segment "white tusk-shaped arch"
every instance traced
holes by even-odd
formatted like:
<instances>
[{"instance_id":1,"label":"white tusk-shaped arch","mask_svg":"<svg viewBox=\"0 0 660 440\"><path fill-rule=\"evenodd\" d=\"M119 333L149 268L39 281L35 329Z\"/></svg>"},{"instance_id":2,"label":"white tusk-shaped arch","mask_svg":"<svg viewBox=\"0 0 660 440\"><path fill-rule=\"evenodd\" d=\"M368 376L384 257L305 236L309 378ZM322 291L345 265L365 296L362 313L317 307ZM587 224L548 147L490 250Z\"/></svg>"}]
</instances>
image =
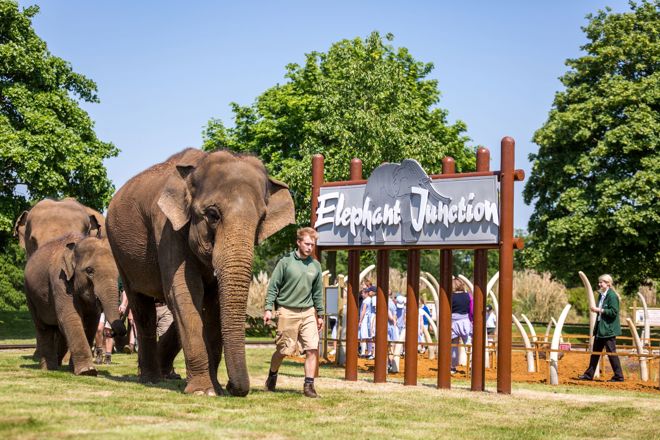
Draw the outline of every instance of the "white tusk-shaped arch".
<instances>
[{"instance_id":1,"label":"white tusk-shaped arch","mask_svg":"<svg viewBox=\"0 0 660 440\"><path fill-rule=\"evenodd\" d=\"M427 272L422 272L421 275L422 275L430 281L433 285L437 293L438 291L439 293L439 284L437 280L431 273Z\"/></svg>"},{"instance_id":2,"label":"white tusk-shaped arch","mask_svg":"<svg viewBox=\"0 0 660 440\"><path fill-rule=\"evenodd\" d=\"M578 273L585 288L588 302L589 310L589 350L591 351L593 348L594 337L593 336L594 332L594 328L597 316L591 309L596 307L593 290L591 285L588 279L585 274L581 270Z\"/></svg>"},{"instance_id":3,"label":"white tusk-shaped arch","mask_svg":"<svg viewBox=\"0 0 660 440\"><path fill-rule=\"evenodd\" d=\"M637 351L639 355L647 354L647 352L644 348L643 344L638 335L638 333L635 325L631 319L627 317L626 321L630 329ZM640 379L645 382L649 380L648 366L646 357L639 357L640 371Z\"/></svg>"},{"instance_id":4,"label":"white tusk-shaped arch","mask_svg":"<svg viewBox=\"0 0 660 440\"><path fill-rule=\"evenodd\" d=\"M561 337L561 332L566 318L571 308L571 304L567 304L564 308L560 316L555 328L552 340L551 346L551 350L553 350L550 354L550 385L557 385L559 382L558 377L558 352L554 350L557 350L558 350Z\"/></svg>"},{"instance_id":5,"label":"white tusk-shaped arch","mask_svg":"<svg viewBox=\"0 0 660 440\"><path fill-rule=\"evenodd\" d=\"M489 290L488 293L489 296L491 301L493 304L493 308L496 316L499 316L499 306L497 298L492 290Z\"/></svg>"},{"instance_id":6,"label":"white tusk-shaped arch","mask_svg":"<svg viewBox=\"0 0 660 440\"><path fill-rule=\"evenodd\" d=\"M433 297L434 301L437 318L439 319L439 300L438 293L434 286L429 281L429 280L424 277L420 276L420 283L424 283L431 293ZM431 318L430 321L434 321Z\"/></svg>"},{"instance_id":7,"label":"white tusk-shaped arch","mask_svg":"<svg viewBox=\"0 0 660 440\"><path fill-rule=\"evenodd\" d=\"M496 272L488 283L487 286L487 291L490 292L493 288L497 282L499 278L499 272L500 271Z\"/></svg>"},{"instance_id":8,"label":"white tusk-shaped arch","mask_svg":"<svg viewBox=\"0 0 660 440\"><path fill-rule=\"evenodd\" d=\"M644 329L642 335L642 344L645 346L647 343L650 347L650 325L648 317L648 309L647 304L645 298L640 292L636 292L641 301L643 307L644 325Z\"/></svg>"},{"instance_id":9,"label":"white tusk-shaped arch","mask_svg":"<svg viewBox=\"0 0 660 440\"><path fill-rule=\"evenodd\" d=\"M427 313L424 310L420 309L420 316L427 318L432 328L434 334L437 342L439 337L438 334L438 328L432 317ZM437 352L437 346L430 346L429 344L428 348L429 355L429 359L435 359ZM430 344L433 340L427 329L424 326L424 334L426 341Z\"/></svg>"},{"instance_id":10,"label":"white tusk-shaped arch","mask_svg":"<svg viewBox=\"0 0 660 440\"><path fill-rule=\"evenodd\" d=\"M525 314L521 314L521 316L525 322L529 329L531 337L532 337L532 342L537 342L538 338L535 330L532 324L528 318Z\"/></svg>"},{"instance_id":11,"label":"white tusk-shaped arch","mask_svg":"<svg viewBox=\"0 0 660 440\"><path fill-rule=\"evenodd\" d=\"M526 353L528 368L528 372L535 372L534 356L531 344L528 336L524 328L516 316L512 314L512 319L518 330L521 333L526 350L527 349Z\"/></svg>"},{"instance_id":12,"label":"white tusk-shaped arch","mask_svg":"<svg viewBox=\"0 0 660 440\"><path fill-rule=\"evenodd\" d=\"M544 338L544 342L548 342L548 340L551 328L552 328L554 319L551 319L548 323L546 327L545 335Z\"/></svg>"},{"instance_id":13,"label":"white tusk-shaped arch","mask_svg":"<svg viewBox=\"0 0 660 440\"><path fill-rule=\"evenodd\" d=\"M361 272L360 271L359 281L360 285L362 284L363 280L366 276L368 274L375 268L375 265L373 264L371 265L370 265Z\"/></svg>"}]
</instances>

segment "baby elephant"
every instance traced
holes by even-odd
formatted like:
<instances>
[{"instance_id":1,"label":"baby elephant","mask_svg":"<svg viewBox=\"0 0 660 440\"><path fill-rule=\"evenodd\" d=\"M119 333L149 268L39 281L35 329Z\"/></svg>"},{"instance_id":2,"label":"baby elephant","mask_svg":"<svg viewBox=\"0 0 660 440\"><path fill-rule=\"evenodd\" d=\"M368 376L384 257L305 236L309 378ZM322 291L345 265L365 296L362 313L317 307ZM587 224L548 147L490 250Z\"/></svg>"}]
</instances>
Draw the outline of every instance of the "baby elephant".
<instances>
[{"instance_id":1,"label":"baby elephant","mask_svg":"<svg viewBox=\"0 0 660 440\"><path fill-rule=\"evenodd\" d=\"M25 289L28 305L35 325L40 356L40 368L51 370L58 369L67 350L71 351L71 361L75 375L96 375L90 348L101 314L101 306L112 328L106 330L107 336L126 335L126 330L118 312L118 270L107 240L75 234L64 236L40 247L28 260L25 271Z\"/></svg>"}]
</instances>

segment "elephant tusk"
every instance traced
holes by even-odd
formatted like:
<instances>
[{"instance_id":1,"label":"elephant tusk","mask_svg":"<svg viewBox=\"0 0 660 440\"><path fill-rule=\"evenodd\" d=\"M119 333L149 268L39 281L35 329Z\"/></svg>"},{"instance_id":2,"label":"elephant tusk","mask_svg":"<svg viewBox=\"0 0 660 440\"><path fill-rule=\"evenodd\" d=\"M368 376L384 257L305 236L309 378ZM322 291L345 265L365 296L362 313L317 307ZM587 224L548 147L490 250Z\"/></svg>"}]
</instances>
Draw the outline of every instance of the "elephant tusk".
<instances>
[{"instance_id":1,"label":"elephant tusk","mask_svg":"<svg viewBox=\"0 0 660 440\"><path fill-rule=\"evenodd\" d=\"M534 356L529 338L524 328L516 316L512 314L512 318L514 323L518 330L521 334L526 350L527 348L526 354L528 366L528 372L532 373L535 372Z\"/></svg>"},{"instance_id":2,"label":"elephant tusk","mask_svg":"<svg viewBox=\"0 0 660 440\"><path fill-rule=\"evenodd\" d=\"M639 355L647 354L646 350L644 349L643 344L639 337L636 326L630 318L626 318L626 321L630 329L637 351ZM640 372L640 378L643 382L647 382L649 379L647 360L647 358L639 356Z\"/></svg>"},{"instance_id":3,"label":"elephant tusk","mask_svg":"<svg viewBox=\"0 0 660 440\"><path fill-rule=\"evenodd\" d=\"M461 274L459 274L458 277L460 280L464 282L471 292L474 292L474 288L473 284L468 278Z\"/></svg>"},{"instance_id":4,"label":"elephant tusk","mask_svg":"<svg viewBox=\"0 0 660 440\"><path fill-rule=\"evenodd\" d=\"M571 308L571 304L567 304L563 310L556 325L553 335L551 346L550 360L549 366L550 370L550 385L558 385L559 381L558 374L558 352L559 344L561 337L562 328L566 318Z\"/></svg>"}]
</instances>

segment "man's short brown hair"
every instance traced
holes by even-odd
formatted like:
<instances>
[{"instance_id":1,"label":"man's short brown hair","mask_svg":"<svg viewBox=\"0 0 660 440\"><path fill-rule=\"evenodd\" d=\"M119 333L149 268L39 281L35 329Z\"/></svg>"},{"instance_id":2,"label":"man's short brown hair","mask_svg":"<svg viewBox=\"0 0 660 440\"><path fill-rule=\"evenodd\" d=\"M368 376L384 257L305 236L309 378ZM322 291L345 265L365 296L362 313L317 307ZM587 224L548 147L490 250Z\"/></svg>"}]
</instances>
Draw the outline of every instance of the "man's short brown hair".
<instances>
[{"instance_id":1,"label":"man's short brown hair","mask_svg":"<svg viewBox=\"0 0 660 440\"><path fill-rule=\"evenodd\" d=\"M314 240L315 242L318 238L318 233L314 228L308 227L304 227L297 230L297 240L302 240L304 236L308 236Z\"/></svg>"}]
</instances>

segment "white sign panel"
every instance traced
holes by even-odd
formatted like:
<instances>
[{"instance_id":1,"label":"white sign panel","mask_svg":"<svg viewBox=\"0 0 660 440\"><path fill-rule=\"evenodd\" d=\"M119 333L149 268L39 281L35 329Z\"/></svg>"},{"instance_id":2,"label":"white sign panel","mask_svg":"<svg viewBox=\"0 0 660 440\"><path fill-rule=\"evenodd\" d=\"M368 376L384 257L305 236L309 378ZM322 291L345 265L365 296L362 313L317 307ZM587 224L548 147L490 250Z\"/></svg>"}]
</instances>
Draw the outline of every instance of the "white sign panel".
<instances>
[{"instance_id":1,"label":"white sign panel","mask_svg":"<svg viewBox=\"0 0 660 440\"><path fill-rule=\"evenodd\" d=\"M499 233L499 208L498 185L496 176L465 177L431 180L416 160L406 159L400 164L387 163L380 166L372 173L366 184L320 188L315 226L319 234L318 245L322 247L392 245L396 246L435 245L497 244Z\"/></svg>"}]
</instances>

